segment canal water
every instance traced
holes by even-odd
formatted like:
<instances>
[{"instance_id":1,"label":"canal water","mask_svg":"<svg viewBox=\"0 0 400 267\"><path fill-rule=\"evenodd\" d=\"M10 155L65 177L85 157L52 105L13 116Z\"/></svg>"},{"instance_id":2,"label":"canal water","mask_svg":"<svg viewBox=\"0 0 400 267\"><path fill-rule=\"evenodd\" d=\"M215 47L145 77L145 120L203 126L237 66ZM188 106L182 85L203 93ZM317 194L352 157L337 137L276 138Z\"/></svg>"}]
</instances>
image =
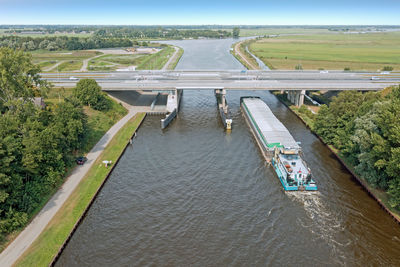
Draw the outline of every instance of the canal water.
<instances>
[{"instance_id":1,"label":"canal water","mask_svg":"<svg viewBox=\"0 0 400 267\"><path fill-rule=\"evenodd\" d=\"M178 118L164 131L160 129L160 116L148 116L140 129L132 147L128 148L96 200L59 259L56 266L289 266L354 266L373 265L394 266L400 264L400 228L357 183L339 163L326 147L282 104L270 92L246 91L228 91L227 98L234 123L232 133L225 132L219 118L213 91L192 90L184 92ZM302 145L304 156L314 174L319 189L318 193L285 193L271 166L266 165L240 111L239 98L245 95L260 96ZM233 40L170 41L184 48L185 52L177 69L240 69L244 68L229 54L229 47Z\"/></svg>"}]
</instances>

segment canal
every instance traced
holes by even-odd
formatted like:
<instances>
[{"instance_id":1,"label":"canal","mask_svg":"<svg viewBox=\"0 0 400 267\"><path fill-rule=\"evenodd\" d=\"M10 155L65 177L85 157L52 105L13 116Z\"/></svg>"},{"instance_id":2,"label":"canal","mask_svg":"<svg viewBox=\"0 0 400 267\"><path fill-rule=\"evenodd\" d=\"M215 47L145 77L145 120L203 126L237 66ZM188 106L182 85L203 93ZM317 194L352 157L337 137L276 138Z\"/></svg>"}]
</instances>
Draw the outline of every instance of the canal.
<instances>
[{"instance_id":1,"label":"canal","mask_svg":"<svg viewBox=\"0 0 400 267\"><path fill-rule=\"evenodd\" d=\"M377 265L400 265L400 228L357 183L339 163L326 147L282 104L270 92L244 91L227 92L227 99L233 119L233 129L231 133L225 132L220 121L213 91L184 91L178 118L164 132L160 128L160 116L148 116L140 129L132 147L128 148L96 200L59 259L57 266L280 266L294 265L298 266ZM318 193L285 193L272 168L266 165L240 111L239 100L242 95L259 95L301 144L306 159L314 175L319 188ZM186 50L176 69L244 69L229 53L229 49L234 40L204 40L170 41Z\"/></svg>"}]
</instances>

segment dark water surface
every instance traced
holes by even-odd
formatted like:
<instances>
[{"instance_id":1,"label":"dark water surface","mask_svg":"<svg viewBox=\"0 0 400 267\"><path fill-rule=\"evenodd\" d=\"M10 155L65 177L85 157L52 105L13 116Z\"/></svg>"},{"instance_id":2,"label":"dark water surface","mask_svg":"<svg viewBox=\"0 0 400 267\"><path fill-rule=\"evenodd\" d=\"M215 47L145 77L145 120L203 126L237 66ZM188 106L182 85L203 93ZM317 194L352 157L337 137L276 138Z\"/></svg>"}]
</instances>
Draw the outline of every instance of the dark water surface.
<instances>
[{"instance_id":1,"label":"dark water surface","mask_svg":"<svg viewBox=\"0 0 400 267\"><path fill-rule=\"evenodd\" d=\"M356 182L343 168L326 147L283 105L270 92L242 91L228 92L227 97L234 123L232 132L226 134L220 121L213 91L184 91L179 117L163 132L160 128L160 116L148 116L140 129L132 147L128 148L82 223L59 259L56 266L298 266L345 265L352 266L371 265L394 266L400 264L400 228ZM262 97L297 140L301 142L305 158L314 175L319 188L318 193L285 193L272 168L266 165L240 111L239 98L244 95L256 95ZM238 69L242 68L228 53L232 40L172 41L186 50L184 56L178 65L178 69L224 69Z\"/></svg>"}]
</instances>

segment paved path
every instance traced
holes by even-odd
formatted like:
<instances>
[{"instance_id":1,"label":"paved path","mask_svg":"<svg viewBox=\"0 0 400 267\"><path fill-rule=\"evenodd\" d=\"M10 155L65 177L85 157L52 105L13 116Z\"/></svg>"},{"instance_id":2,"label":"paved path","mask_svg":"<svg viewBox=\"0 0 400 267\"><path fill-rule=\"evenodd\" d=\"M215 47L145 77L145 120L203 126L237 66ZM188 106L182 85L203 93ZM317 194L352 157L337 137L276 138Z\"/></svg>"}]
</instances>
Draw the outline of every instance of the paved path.
<instances>
[{"instance_id":1,"label":"paved path","mask_svg":"<svg viewBox=\"0 0 400 267\"><path fill-rule=\"evenodd\" d=\"M54 69L60 65L61 64L65 62L65 60L63 60L56 63L56 64L49 67L43 69L43 71L50 71Z\"/></svg>"},{"instance_id":2,"label":"paved path","mask_svg":"<svg viewBox=\"0 0 400 267\"><path fill-rule=\"evenodd\" d=\"M250 51L248 47L248 44L245 49L246 49L246 53L247 52L255 59L258 64L260 69L265 70L271 70L264 62L252 53Z\"/></svg>"},{"instance_id":3,"label":"paved path","mask_svg":"<svg viewBox=\"0 0 400 267\"><path fill-rule=\"evenodd\" d=\"M80 70L78 71L82 72L87 71L87 69L89 61L96 58L104 55L105 54L100 54L102 55L99 55L83 60L83 64Z\"/></svg>"},{"instance_id":4,"label":"paved path","mask_svg":"<svg viewBox=\"0 0 400 267\"><path fill-rule=\"evenodd\" d=\"M170 65L175 58L179 50L179 48L174 46L175 51L174 53L169 59L163 67L162 70L167 70L169 65Z\"/></svg>"},{"instance_id":5,"label":"paved path","mask_svg":"<svg viewBox=\"0 0 400 267\"><path fill-rule=\"evenodd\" d=\"M88 160L84 165L78 166L74 169L71 175L67 177L65 182L62 186L35 217L32 221L4 251L0 255L0 266L4 267L13 265L18 258L24 253L40 234L69 197L102 152L117 132L137 113L134 109L130 109L128 114L110 128L107 132L86 156Z\"/></svg>"},{"instance_id":6,"label":"paved path","mask_svg":"<svg viewBox=\"0 0 400 267\"><path fill-rule=\"evenodd\" d=\"M250 68L251 69L255 70L259 69L259 66L257 66L250 62L245 55L242 54L239 48L240 46L244 41L240 41L242 42L238 42L234 47L235 53L241 57L243 61L245 61Z\"/></svg>"}]
</instances>

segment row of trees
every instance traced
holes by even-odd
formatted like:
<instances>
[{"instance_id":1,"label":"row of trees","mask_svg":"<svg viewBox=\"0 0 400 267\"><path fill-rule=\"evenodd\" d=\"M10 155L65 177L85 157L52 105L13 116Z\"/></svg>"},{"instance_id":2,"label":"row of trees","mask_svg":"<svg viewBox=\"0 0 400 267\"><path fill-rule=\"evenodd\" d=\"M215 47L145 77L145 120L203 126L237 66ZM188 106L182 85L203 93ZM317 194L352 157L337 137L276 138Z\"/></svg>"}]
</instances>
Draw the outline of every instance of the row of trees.
<instances>
[{"instance_id":1,"label":"row of trees","mask_svg":"<svg viewBox=\"0 0 400 267\"><path fill-rule=\"evenodd\" d=\"M85 143L87 124L87 119L80 102L76 98L66 99L61 103L43 108L35 106L32 100L34 96L44 96L49 88L48 84L39 78L39 69L31 62L30 55L7 48L0 48L0 237L4 238L7 234L25 225L34 211L53 190L58 185L62 182L67 167L74 162L73 152L82 147Z\"/></svg>"},{"instance_id":2,"label":"row of trees","mask_svg":"<svg viewBox=\"0 0 400 267\"><path fill-rule=\"evenodd\" d=\"M15 49L20 49L26 51L31 51L41 49L52 51L63 49L70 50L98 49L101 48L124 47L128 47L139 43L137 43L125 38L103 38L99 37L83 38L62 36L58 37L24 37L8 36L0 37L0 47L7 47Z\"/></svg>"},{"instance_id":3,"label":"row of trees","mask_svg":"<svg viewBox=\"0 0 400 267\"><path fill-rule=\"evenodd\" d=\"M319 135L329 144L335 146L350 163L355 167L355 171L372 185L388 192L390 198L389 202L391 206L400 210L400 97L400 86L389 91L361 93L362 92L350 91L342 92L333 98L329 106L322 105L314 122L314 130Z\"/></svg>"},{"instance_id":4,"label":"row of trees","mask_svg":"<svg viewBox=\"0 0 400 267\"><path fill-rule=\"evenodd\" d=\"M94 35L101 37L135 38L133 39L142 38L167 38L171 39L194 38L198 38L202 37L209 38L224 38L231 37L232 33L228 31L224 30L197 29L187 29L167 28L159 27L151 28L153 27L145 28L119 27L106 27L96 31Z\"/></svg>"}]
</instances>

